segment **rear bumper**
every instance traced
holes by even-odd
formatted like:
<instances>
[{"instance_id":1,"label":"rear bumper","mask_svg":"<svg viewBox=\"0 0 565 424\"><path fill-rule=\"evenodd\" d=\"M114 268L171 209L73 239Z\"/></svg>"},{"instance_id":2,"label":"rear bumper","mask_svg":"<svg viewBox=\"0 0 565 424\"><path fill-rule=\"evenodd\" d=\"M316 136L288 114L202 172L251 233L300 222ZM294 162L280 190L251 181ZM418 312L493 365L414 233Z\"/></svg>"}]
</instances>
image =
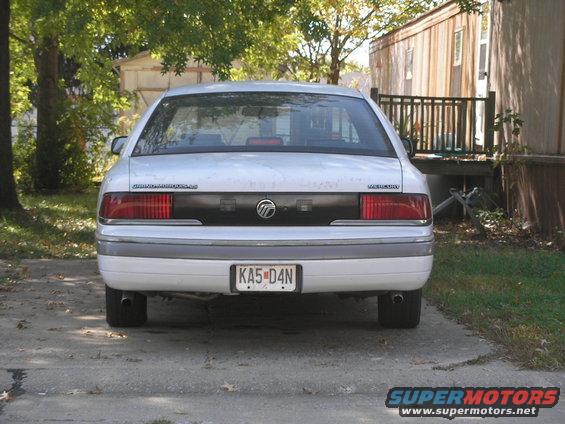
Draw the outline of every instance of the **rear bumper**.
<instances>
[{"instance_id":1,"label":"rear bumper","mask_svg":"<svg viewBox=\"0 0 565 424\"><path fill-rule=\"evenodd\" d=\"M205 239L203 234L187 234L159 233L160 237L143 237L142 232L132 233L131 229L120 229L121 234L116 234L114 228L107 227L97 234L97 247L100 272L106 284L116 289L138 291L176 291L230 293L230 266L237 264L296 264L302 266L302 293L407 290L419 289L427 282L432 266L433 235L431 227L415 229L400 229L348 228L323 230L303 229L299 238L289 234L289 230L263 230L263 239L250 238L255 228L246 233L248 238L226 239L229 232L208 235ZM329 231L340 231L340 238L327 238Z\"/></svg>"},{"instance_id":2,"label":"rear bumper","mask_svg":"<svg viewBox=\"0 0 565 424\"><path fill-rule=\"evenodd\" d=\"M284 260L244 260L240 259L222 260L153 258L141 257L111 256L99 254L98 259L100 272L106 284L116 289L136 291L186 291L193 292L230 293L230 267L235 264L300 264L302 268L302 293L373 291L410 290L420 289L426 282L432 269L433 256L391 257L352 259Z\"/></svg>"}]
</instances>

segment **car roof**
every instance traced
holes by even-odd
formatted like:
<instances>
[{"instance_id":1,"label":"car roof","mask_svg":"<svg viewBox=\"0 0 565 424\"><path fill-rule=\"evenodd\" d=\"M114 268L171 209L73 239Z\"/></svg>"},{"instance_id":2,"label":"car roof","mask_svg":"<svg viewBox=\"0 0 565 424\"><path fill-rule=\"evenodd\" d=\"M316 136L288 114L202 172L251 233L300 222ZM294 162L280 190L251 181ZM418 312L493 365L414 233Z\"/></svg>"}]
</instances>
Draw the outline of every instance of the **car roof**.
<instances>
[{"instance_id":1,"label":"car roof","mask_svg":"<svg viewBox=\"0 0 565 424\"><path fill-rule=\"evenodd\" d=\"M165 93L165 97L194 94L218 93L239 92L276 92L326 94L363 98L363 95L357 90L346 87L327 84L295 82L263 81L245 81L243 82L220 82L201 84L183 86L170 89Z\"/></svg>"}]
</instances>

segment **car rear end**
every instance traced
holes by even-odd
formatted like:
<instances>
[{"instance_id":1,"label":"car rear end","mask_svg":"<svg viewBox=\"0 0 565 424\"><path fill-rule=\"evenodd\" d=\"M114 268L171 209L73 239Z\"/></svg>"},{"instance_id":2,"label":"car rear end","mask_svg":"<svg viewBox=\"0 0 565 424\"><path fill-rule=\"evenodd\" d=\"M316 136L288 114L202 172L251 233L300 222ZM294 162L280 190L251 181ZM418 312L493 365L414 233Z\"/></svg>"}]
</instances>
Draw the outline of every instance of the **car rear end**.
<instances>
[{"instance_id":1,"label":"car rear end","mask_svg":"<svg viewBox=\"0 0 565 424\"><path fill-rule=\"evenodd\" d=\"M391 326L410 327L418 324L421 290L431 272L433 235L429 195L423 176L411 165L396 135L374 104L352 90L343 93L308 85L290 86L268 85L234 85L229 89L213 87L203 92L168 93L142 120L124 148L121 158L105 179L100 193L97 241L99 269L108 287L109 322L114 325L135 325L145 321L143 306L146 294L172 294L319 293L326 292L379 295L381 323Z\"/></svg>"}]
</instances>

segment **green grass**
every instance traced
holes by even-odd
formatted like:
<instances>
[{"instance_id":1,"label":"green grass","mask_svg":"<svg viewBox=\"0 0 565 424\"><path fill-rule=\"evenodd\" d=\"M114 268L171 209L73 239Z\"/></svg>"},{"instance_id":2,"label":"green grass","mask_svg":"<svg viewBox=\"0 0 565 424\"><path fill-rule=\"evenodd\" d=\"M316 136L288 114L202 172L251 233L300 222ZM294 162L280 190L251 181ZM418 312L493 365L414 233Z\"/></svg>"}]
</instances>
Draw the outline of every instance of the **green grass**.
<instances>
[{"instance_id":1,"label":"green grass","mask_svg":"<svg viewBox=\"0 0 565 424\"><path fill-rule=\"evenodd\" d=\"M434 270L425 292L426 296L443 311L490 339L502 345L510 358L529 368L554 369L563 367L565 363L565 336L563 331L565 319L565 256L564 252L535 250L524 248L481 246L473 245L457 245L452 241L438 244L435 255Z\"/></svg>"},{"instance_id":2,"label":"green grass","mask_svg":"<svg viewBox=\"0 0 565 424\"><path fill-rule=\"evenodd\" d=\"M94 237L95 225L95 215L97 191L93 189L83 193L44 195L21 195L20 200L25 211L3 212L0 216L0 258L13 260L23 258L90 258L95 257Z\"/></svg>"}]
</instances>

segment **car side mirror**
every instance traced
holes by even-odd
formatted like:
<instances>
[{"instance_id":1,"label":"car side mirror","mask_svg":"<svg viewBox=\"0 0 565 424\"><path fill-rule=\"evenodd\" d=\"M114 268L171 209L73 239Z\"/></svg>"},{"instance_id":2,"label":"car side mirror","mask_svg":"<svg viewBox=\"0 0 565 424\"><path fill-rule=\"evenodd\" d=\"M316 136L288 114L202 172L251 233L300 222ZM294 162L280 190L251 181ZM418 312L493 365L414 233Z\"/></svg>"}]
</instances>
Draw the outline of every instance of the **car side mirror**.
<instances>
[{"instance_id":1,"label":"car side mirror","mask_svg":"<svg viewBox=\"0 0 565 424\"><path fill-rule=\"evenodd\" d=\"M125 144L128 138L128 136L118 136L120 137L116 137L112 140L111 147L111 152L114 154L119 155Z\"/></svg>"},{"instance_id":2,"label":"car side mirror","mask_svg":"<svg viewBox=\"0 0 565 424\"><path fill-rule=\"evenodd\" d=\"M405 137L402 137L401 140L408 156L410 158L414 157L415 155L415 148L413 142L409 139Z\"/></svg>"}]
</instances>

